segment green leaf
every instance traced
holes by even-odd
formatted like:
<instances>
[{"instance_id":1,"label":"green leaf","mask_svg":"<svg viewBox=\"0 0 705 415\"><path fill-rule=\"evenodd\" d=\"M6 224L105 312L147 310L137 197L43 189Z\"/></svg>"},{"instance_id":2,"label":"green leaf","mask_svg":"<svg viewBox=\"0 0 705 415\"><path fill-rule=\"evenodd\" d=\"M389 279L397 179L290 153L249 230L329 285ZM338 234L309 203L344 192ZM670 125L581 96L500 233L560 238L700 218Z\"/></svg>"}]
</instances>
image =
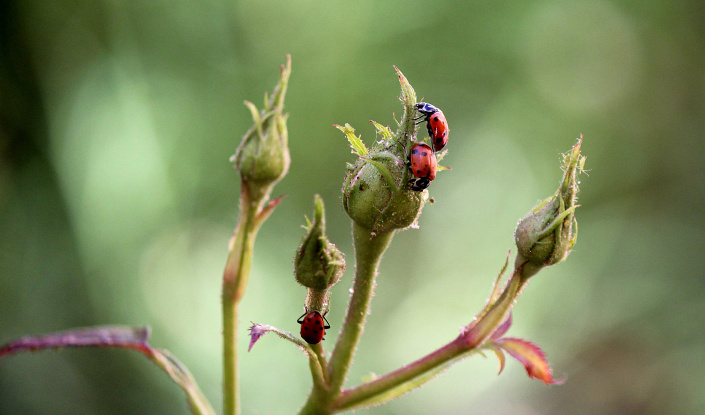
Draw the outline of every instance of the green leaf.
<instances>
[{"instance_id":1,"label":"green leaf","mask_svg":"<svg viewBox=\"0 0 705 415\"><path fill-rule=\"evenodd\" d=\"M371 164L376 167L379 172L385 179L395 193L398 189L391 173L389 169L384 165L376 161L366 157L362 158Z\"/></svg>"},{"instance_id":2,"label":"green leaf","mask_svg":"<svg viewBox=\"0 0 705 415\"><path fill-rule=\"evenodd\" d=\"M413 107L417 100L415 91L401 71L394 65L395 72L396 71L400 81L401 87L402 92L400 97L405 106L410 108Z\"/></svg>"},{"instance_id":3,"label":"green leaf","mask_svg":"<svg viewBox=\"0 0 705 415\"><path fill-rule=\"evenodd\" d=\"M243 101L250 111L257 131L260 138L263 136L262 123L263 120L261 119L259 111L253 103L248 101Z\"/></svg>"},{"instance_id":4,"label":"green leaf","mask_svg":"<svg viewBox=\"0 0 705 415\"><path fill-rule=\"evenodd\" d=\"M334 124L334 126L346 134L351 147L356 154L361 157L368 154L368 150L365 145L362 141L360 135L359 137L354 135L355 129L346 123L345 126L341 126Z\"/></svg>"},{"instance_id":5,"label":"green leaf","mask_svg":"<svg viewBox=\"0 0 705 415\"><path fill-rule=\"evenodd\" d=\"M390 141L394 139L393 135L389 127L384 126L380 124L373 120L369 120L376 128L378 133L380 133L384 139Z\"/></svg>"},{"instance_id":6,"label":"green leaf","mask_svg":"<svg viewBox=\"0 0 705 415\"><path fill-rule=\"evenodd\" d=\"M492 291L488 303L491 307L497 300L501 294L502 289L501 282L502 277L506 270L507 269L511 253L511 249L507 255L504 265L501 269L493 285Z\"/></svg>"}]
</instances>

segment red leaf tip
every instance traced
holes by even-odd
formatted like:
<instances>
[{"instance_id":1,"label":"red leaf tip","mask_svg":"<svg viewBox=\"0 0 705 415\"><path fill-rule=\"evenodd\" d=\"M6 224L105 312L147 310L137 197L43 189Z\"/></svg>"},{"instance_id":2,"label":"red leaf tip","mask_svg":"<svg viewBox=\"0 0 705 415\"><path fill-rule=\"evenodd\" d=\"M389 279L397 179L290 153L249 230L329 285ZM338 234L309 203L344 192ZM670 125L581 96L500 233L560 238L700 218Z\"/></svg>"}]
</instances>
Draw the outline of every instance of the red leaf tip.
<instances>
[{"instance_id":1,"label":"red leaf tip","mask_svg":"<svg viewBox=\"0 0 705 415\"><path fill-rule=\"evenodd\" d=\"M542 350L536 345L531 342L522 339L514 338L504 338L496 341L497 345L523 364L529 377L540 380L547 384L561 384L565 382L565 379L554 379L552 375L552 371Z\"/></svg>"}]
</instances>

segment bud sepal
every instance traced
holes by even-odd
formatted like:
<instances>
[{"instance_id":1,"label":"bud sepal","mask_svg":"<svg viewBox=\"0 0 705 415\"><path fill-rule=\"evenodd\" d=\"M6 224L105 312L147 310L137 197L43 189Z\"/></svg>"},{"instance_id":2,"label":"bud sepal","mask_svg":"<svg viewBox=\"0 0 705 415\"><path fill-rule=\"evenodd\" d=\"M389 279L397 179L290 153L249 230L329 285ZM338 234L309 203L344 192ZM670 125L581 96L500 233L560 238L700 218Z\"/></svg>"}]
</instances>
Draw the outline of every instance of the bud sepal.
<instances>
[{"instance_id":1,"label":"bud sepal","mask_svg":"<svg viewBox=\"0 0 705 415\"><path fill-rule=\"evenodd\" d=\"M264 107L260 112L252 102L244 101L252 115L253 125L244 136L235 154L230 159L241 175L243 185L250 187L249 191L253 198L265 198L277 182L281 180L288 171L290 163L290 158L288 146L287 114L283 113L284 101L291 69L291 58L287 54L287 64L281 66L280 80L269 98L265 93Z\"/></svg>"},{"instance_id":2,"label":"bud sepal","mask_svg":"<svg viewBox=\"0 0 705 415\"><path fill-rule=\"evenodd\" d=\"M358 156L357 162L350 165L343 184L343 206L346 212L354 222L375 234L389 232L414 226L428 197L427 189L413 190L408 182L414 178L409 167L409 152L416 142L417 125L415 121L416 109L416 95L414 90L401 72L396 68L401 87L401 99L404 109L397 133L393 134L389 128L371 120L381 138L370 150L365 146L360 137L354 134L354 130L348 123L343 127L335 126L345 133L353 150Z\"/></svg>"},{"instance_id":3,"label":"bud sepal","mask_svg":"<svg viewBox=\"0 0 705 415\"><path fill-rule=\"evenodd\" d=\"M577 174L583 171L585 159L580 153L583 136L581 135L577 143L570 152L564 155L563 166L564 174L561 184L554 195L542 201L523 218L519 222L515 230L515 239L518 251L515 267L526 263L524 277L528 278L538 272L541 268L559 263L566 258L576 242L577 236L577 221L574 215L576 207L578 188Z\"/></svg>"},{"instance_id":4,"label":"bud sepal","mask_svg":"<svg viewBox=\"0 0 705 415\"><path fill-rule=\"evenodd\" d=\"M312 311L318 311L323 314L328 310L329 289L334 285L339 282L346 268L345 256L334 244L329 241L325 233L325 212L323 200L319 195L315 195L313 221L304 226L307 232L297 250L294 263L294 273L297 282L308 288L308 294L306 300L306 309Z\"/></svg>"}]
</instances>

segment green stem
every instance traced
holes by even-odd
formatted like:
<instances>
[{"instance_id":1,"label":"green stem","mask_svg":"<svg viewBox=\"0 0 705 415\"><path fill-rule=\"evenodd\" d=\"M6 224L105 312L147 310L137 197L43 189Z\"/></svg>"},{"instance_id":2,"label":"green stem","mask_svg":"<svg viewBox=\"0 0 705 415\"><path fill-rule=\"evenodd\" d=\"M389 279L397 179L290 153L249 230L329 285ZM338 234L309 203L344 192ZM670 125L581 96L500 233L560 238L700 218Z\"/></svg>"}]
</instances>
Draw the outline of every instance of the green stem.
<instances>
[{"instance_id":1,"label":"green stem","mask_svg":"<svg viewBox=\"0 0 705 415\"><path fill-rule=\"evenodd\" d=\"M337 411L333 404L340 394L356 348L360 338L375 284L375 279L381 258L394 236L394 231L375 234L353 222L353 240L355 248L356 262L356 271L353 286L353 292L341 332L331 356L327 371L326 378L328 385L326 389L318 388L314 385L314 390L310 395L304 407L300 410L299 415L326 415Z\"/></svg>"},{"instance_id":2,"label":"green stem","mask_svg":"<svg viewBox=\"0 0 705 415\"><path fill-rule=\"evenodd\" d=\"M483 310L477 318L465 331L461 336L464 337L466 345L469 349L475 349L483 344L507 318L514 304L526 283L528 279L523 278L523 265L515 269L506 286L503 292L494 304Z\"/></svg>"},{"instance_id":3,"label":"green stem","mask_svg":"<svg viewBox=\"0 0 705 415\"><path fill-rule=\"evenodd\" d=\"M309 366L311 371L313 382L313 390L304 406L298 414L305 415L317 415L331 413L333 412L325 408L330 407L330 389L326 378L327 372L327 368L325 360L325 352L320 344L310 345L316 356L315 357L309 356Z\"/></svg>"},{"instance_id":4,"label":"green stem","mask_svg":"<svg viewBox=\"0 0 705 415\"><path fill-rule=\"evenodd\" d=\"M367 400L386 393L395 388L431 372L433 372L462 355L468 352L462 334L451 342L414 362L367 383L345 391L341 394L335 405L336 410L341 411L351 409Z\"/></svg>"},{"instance_id":5,"label":"green stem","mask_svg":"<svg viewBox=\"0 0 705 415\"><path fill-rule=\"evenodd\" d=\"M424 382L432 375L436 375L446 365L482 346L506 319L516 299L527 281L522 275L524 266L516 268L503 292L498 299L479 315L475 323L462 332L456 339L430 354L419 359L414 362L367 383L343 392L333 406L338 411L352 409L361 405L365 407L365 401L377 398L376 404L399 396L414 387L420 386ZM408 385L414 381L418 383L414 385Z\"/></svg>"},{"instance_id":6,"label":"green stem","mask_svg":"<svg viewBox=\"0 0 705 415\"><path fill-rule=\"evenodd\" d=\"M235 415L240 413L239 400L239 385L237 361L238 317L239 304L245 292L250 271L256 234L262 222L256 219L266 198L261 193L259 198L251 198L247 182L243 179L241 189L239 222L236 228L223 276L222 298L223 330L223 376L224 392L223 411L224 415Z\"/></svg>"},{"instance_id":7,"label":"green stem","mask_svg":"<svg viewBox=\"0 0 705 415\"><path fill-rule=\"evenodd\" d=\"M325 355L325 351L321 343L319 343L314 345L310 345L315 354L318 366L322 369L322 372L319 380L323 383L319 386L325 386L326 390L329 382L329 374L327 370L328 364Z\"/></svg>"},{"instance_id":8,"label":"green stem","mask_svg":"<svg viewBox=\"0 0 705 415\"><path fill-rule=\"evenodd\" d=\"M368 311L375 284L375 280L381 257L391 242L395 231L375 234L353 222L353 238L355 250L356 269L352 295L343 327L330 359L330 380L331 390L335 393L341 389L346 377L356 348L360 338Z\"/></svg>"}]
</instances>

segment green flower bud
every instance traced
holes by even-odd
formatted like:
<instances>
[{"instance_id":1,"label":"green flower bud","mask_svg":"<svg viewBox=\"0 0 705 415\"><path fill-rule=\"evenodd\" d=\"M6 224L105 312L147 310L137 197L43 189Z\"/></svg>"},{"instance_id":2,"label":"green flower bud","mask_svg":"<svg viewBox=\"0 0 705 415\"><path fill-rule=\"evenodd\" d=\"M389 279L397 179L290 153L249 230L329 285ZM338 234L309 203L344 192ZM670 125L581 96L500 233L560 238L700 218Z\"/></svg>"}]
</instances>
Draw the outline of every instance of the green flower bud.
<instances>
[{"instance_id":1,"label":"green flower bud","mask_svg":"<svg viewBox=\"0 0 705 415\"><path fill-rule=\"evenodd\" d=\"M346 134L353 150L359 157L356 163L350 166L343 185L343 207L352 220L364 228L375 233L388 232L398 229L403 229L413 225L420 214L423 206L428 199L428 190L418 191L411 190L408 181L414 177L406 164L408 160L407 152L416 141L417 126L414 120L416 113L416 93L402 73L396 68L401 86L401 99L404 109L398 131L393 135L389 128L373 122L382 138L370 152L359 138L354 135L354 129L348 125L344 127L336 126Z\"/></svg>"},{"instance_id":2,"label":"green flower bud","mask_svg":"<svg viewBox=\"0 0 705 415\"><path fill-rule=\"evenodd\" d=\"M297 250L294 269L297 282L309 289L306 304L307 309L323 312L327 309L329 295L328 290L339 281L345 271L346 265L344 254L333 244L325 236L325 215L323 202L319 195L315 195L315 205L313 222L308 224L305 228L307 232Z\"/></svg>"},{"instance_id":3,"label":"green flower bud","mask_svg":"<svg viewBox=\"0 0 705 415\"><path fill-rule=\"evenodd\" d=\"M264 108L261 112L250 102L244 102L252 114L254 124L244 136L235 155L230 159L241 174L243 182L250 186L250 191L254 196L265 193L287 173L290 163L288 144L287 120L288 114L283 114L284 101L291 69L291 59L288 55L286 66L282 65L280 79L269 99L265 96Z\"/></svg>"},{"instance_id":4,"label":"green flower bud","mask_svg":"<svg viewBox=\"0 0 705 415\"><path fill-rule=\"evenodd\" d=\"M397 155L387 151L371 152L364 158L360 158L356 164L350 169L344 181L343 194L343 207L353 221L365 228L375 232L385 232L410 227L418 217L428 194L426 190L419 192L410 190L407 182L410 176L402 158ZM383 174L380 165L388 170L389 175ZM390 176L393 180L390 184Z\"/></svg>"},{"instance_id":5,"label":"green flower bud","mask_svg":"<svg viewBox=\"0 0 705 415\"><path fill-rule=\"evenodd\" d=\"M574 212L576 208L578 185L576 175L583 170L585 159L580 153L583 136L581 135L577 143L570 152L564 155L563 167L564 175L559 188L553 196L541 202L519 222L515 230L515 236L518 252L515 266L525 266L524 278L528 278L543 267L555 264L565 259L576 242L577 236L577 222L574 216Z\"/></svg>"}]
</instances>

